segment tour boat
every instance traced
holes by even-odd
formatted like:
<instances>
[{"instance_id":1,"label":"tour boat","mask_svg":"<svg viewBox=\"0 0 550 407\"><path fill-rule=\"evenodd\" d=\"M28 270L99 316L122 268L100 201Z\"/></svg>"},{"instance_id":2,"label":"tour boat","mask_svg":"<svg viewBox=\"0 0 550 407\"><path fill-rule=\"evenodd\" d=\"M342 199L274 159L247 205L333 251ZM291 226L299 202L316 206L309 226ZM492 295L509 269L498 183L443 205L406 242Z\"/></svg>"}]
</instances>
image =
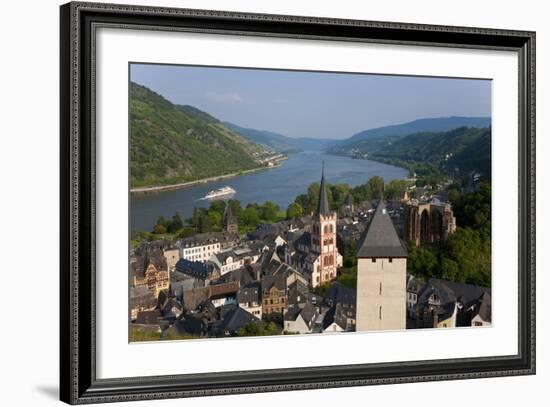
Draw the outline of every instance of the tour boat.
<instances>
[{"instance_id":1,"label":"tour boat","mask_svg":"<svg viewBox=\"0 0 550 407\"><path fill-rule=\"evenodd\" d=\"M212 190L205 195L203 199L213 199L223 197L228 195L232 195L236 193L236 190L228 186L227 186L214 190Z\"/></svg>"}]
</instances>

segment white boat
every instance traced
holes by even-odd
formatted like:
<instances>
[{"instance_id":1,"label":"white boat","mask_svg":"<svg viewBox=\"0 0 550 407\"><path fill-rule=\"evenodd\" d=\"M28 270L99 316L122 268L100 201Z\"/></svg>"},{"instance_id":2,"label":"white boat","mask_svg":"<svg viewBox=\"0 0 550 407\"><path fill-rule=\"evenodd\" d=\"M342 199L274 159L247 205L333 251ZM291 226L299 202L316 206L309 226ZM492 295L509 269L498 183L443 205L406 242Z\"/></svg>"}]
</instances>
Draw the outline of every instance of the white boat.
<instances>
[{"instance_id":1,"label":"white boat","mask_svg":"<svg viewBox=\"0 0 550 407\"><path fill-rule=\"evenodd\" d=\"M225 196L232 195L236 193L236 190L228 186L227 186L214 190L209 191L204 197L203 199L211 199L220 198Z\"/></svg>"}]
</instances>

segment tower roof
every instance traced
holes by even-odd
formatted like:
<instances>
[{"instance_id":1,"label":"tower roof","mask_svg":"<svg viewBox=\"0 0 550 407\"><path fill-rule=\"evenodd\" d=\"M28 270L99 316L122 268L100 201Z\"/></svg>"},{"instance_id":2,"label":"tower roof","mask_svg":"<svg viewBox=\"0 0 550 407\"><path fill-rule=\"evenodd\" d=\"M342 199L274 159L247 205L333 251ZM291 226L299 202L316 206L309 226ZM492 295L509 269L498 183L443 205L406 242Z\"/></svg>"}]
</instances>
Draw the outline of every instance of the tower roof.
<instances>
[{"instance_id":1,"label":"tower roof","mask_svg":"<svg viewBox=\"0 0 550 407\"><path fill-rule=\"evenodd\" d=\"M321 182L320 185L319 196L317 208L317 214L325 216L330 214L331 212L329 207L326 189L324 175L324 162L323 162Z\"/></svg>"},{"instance_id":2,"label":"tower roof","mask_svg":"<svg viewBox=\"0 0 550 407\"><path fill-rule=\"evenodd\" d=\"M236 218L233 214L231 208L231 206L228 201L226 204L226 207L224 215L224 223L225 225L232 224L236 223Z\"/></svg>"},{"instance_id":3,"label":"tower roof","mask_svg":"<svg viewBox=\"0 0 550 407\"><path fill-rule=\"evenodd\" d=\"M367 229L356 256L359 258L385 257L407 257L407 252L398 236L394 226L386 209L383 201L381 200L378 205L373 217Z\"/></svg>"},{"instance_id":4,"label":"tower roof","mask_svg":"<svg viewBox=\"0 0 550 407\"><path fill-rule=\"evenodd\" d=\"M349 206L353 205L353 195L352 197L351 193L348 193L345 198L344 201L344 205Z\"/></svg>"}]
</instances>

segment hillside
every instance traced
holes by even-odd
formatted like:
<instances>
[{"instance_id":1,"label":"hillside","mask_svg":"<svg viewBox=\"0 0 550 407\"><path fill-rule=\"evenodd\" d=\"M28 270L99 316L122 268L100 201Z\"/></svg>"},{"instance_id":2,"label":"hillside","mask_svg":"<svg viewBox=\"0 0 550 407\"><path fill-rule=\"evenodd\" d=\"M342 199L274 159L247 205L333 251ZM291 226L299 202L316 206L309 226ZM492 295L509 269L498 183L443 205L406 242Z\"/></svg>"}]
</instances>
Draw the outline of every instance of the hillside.
<instances>
[{"instance_id":1,"label":"hillside","mask_svg":"<svg viewBox=\"0 0 550 407\"><path fill-rule=\"evenodd\" d=\"M131 188L156 185L166 185L190 181L257 168L261 166L258 159L265 154L264 148L233 131L214 117L191 106L174 105L160 95L145 87L131 82L130 87L130 169Z\"/></svg>"},{"instance_id":2,"label":"hillside","mask_svg":"<svg viewBox=\"0 0 550 407\"><path fill-rule=\"evenodd\" d=\"M426 132L413 134L385 143L370 151L367 158L405 166L409 163L419 163L432 164L436 167L447 172L457 172L465 174L471 171L476 171L486 175L490 175L491 163L491 132L489 128L475 128L462 127L446 132Z\"/></svg>"},{"instance_id":3,"label":"hillside","mask_svg":"<svg viewBox=\"0 0 550 407\"><path fill-rule=\"evenodd\" d=\"M273 132L242 127L228 122L223 123L231 129L252 141L274 150L285 153L298 151L301 149L296 146L293 139L289 137Z\"/></svg>"},{"instance_id":4,"label":"hillside","mask_svg":"<svg viewBox=\"0 0 550 407\"><path fill-rule=\"evenodd\" d=\"M359 132L347 139L338 142L328 150L332 153L343 154L349 153L353 149L357 149L364 150L371 146L373 140L389 137L397 138L416 133L427 132L442 132L461 127L468 127L483 128L491 126L491 119L486 117L469 117L451 116L453 117L431 118L421 119L397 125L386 126L367 130ZM376 143L381 143L379 139Z\"/></svg>"},{"instance_id":5,"label":"hillside","mask_svg":"<svg viewBox=\"0 0 550 407\"><path fill-rule=\"evenodd\" d=\"M228 127L251 140L268 148L283 153L288 153L306 150L324 149L333 144L336 140L328 139L321 139L304 137L294 138L282 135L274 132L242 127L232 123L225 122L224 124Z\"/></svg>"}]
</instances>

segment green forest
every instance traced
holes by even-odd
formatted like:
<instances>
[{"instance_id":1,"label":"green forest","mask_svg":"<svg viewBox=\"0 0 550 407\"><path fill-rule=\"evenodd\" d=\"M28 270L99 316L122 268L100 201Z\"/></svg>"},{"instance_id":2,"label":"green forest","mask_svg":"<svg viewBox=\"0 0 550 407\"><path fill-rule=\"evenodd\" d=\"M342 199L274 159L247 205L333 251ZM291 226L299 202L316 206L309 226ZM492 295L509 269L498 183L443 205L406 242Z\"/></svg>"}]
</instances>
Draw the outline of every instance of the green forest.
<instances>
[{"instance_id":1,"label":"green forest","mask_svg":"<svg viewBox=\"0 0 550 407\"><path fill-rule=\"evenodd\" d=\"M261 167L256 161L254 157L265 153L263 148L230 129L214 117L191 106L175 105L151 90L135 83L130 83L130 166L131 188L137 187L174 184L243 171Z\"/></svg>"}]
</instances>

